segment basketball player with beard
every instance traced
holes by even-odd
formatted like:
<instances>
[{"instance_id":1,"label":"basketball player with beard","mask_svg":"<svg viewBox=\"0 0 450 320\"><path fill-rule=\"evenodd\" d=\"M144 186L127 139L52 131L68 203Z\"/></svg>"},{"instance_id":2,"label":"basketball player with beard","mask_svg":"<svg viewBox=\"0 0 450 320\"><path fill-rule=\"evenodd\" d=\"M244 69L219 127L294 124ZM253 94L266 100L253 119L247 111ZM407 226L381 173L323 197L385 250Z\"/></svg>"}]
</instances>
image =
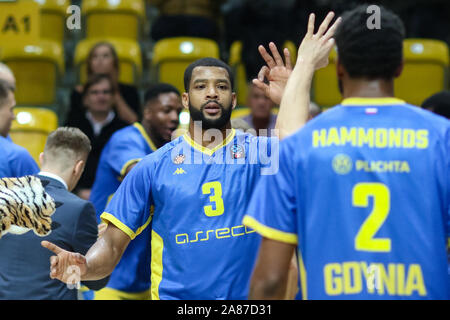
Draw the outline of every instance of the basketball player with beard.
<instances>
[{"instance_id":1,"label":"basketball player with beard","mask_svg":"<svg viewBox=\"0 0 450 320\"><path fill-rule=\"evenodd\" d=\"M80 268L80 280L91 280L104 277L111 273L128 244L147 227L151 228L151 299L224 299L239 300L247 298L250 278L261 237L253 230L244 226L242 220L251 194L261 175L277 174L278 138L258 137L232 129L230 122L231 113L236 104L236 95L233 90L233 76L230 67L222 61L211 58L197 60L187 68L184 75L185 92L182 97L183 107L189 108L191 119L188 132L144 158L125 178L101 217L109 225L104 234L85 256L66 251L49 242L43 242L43 246L57 254L51 258L50 277L66 282L73 278L67 271L68 266L75 265ZM307 121L309 106L309 83L314 70L326 65L328 55L334 43L332 37L340 20L327 29L335 14L329 13L315 35L311 29L299 48L298 68L303 69L304 85L295 94L305 95L305 103L295 107L281 103L277 126L280 130L280 139L293 132ZM272 45L273 60L266 60L269 66L267 91L272 98L279 92L275 75L278 69L286 69L281 57ZM285 61L290 59L285 49Z\"/></svg>"}]
</instances>

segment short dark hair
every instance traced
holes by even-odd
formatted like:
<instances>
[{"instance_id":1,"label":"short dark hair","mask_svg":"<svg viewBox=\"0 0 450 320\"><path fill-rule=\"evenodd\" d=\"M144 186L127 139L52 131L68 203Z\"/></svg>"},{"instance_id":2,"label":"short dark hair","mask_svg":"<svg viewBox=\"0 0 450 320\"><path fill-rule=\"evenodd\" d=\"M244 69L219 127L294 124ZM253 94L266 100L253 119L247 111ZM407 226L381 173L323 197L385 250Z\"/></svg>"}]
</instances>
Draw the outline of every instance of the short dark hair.
<instances>
[{"instance_id":1,"label":"short dark hair","mask_svg":"<svg viewBox=\"0 0 450 320\"><path fill-rule=\"evenodd\" d=\"M442 116L447 117L445 118L450 119L450 91L442 91L440 92L435 94L428 98L422 103L422 107Z\"/></svg>"},{"instance_id":2,"label":"short dark hair","mask_svg":"<svg viewBox=\"0 0 450 320\"><path fill-rule=\"evenodd\" d=\"M146 91L144 97L144 106L150 101L154 99L158 98L159 95L165 93L172 93L172 92L178 95L179 96L181 96L179 90L175 87L172 85L165 83L158 83L149 87Z\"/></svg>"},{"instance_id":3,"label":"short dark hair","mask_svg":"<svg viewBox=\"0 0 450 320\"><path fill-rule=\"evenodd\" d=\"M342 21L337 30L335 36L339 60L351 78L384 79L388 80L394 78L395 74L402 62L403 56L403 41L405 34L404 26L401 20L397 15L381 6L379 6L380 10L380 28L369 29L367 22L370 16L367 12L368 5L361 5L351 10L344 12L342 16Z\"/></svg>"},{"instance_id":4,"label":"short dark hair","mask_svg":"<svg viewBox=\"0 0 450 320\"><path fill-rule=\"evenodd\" d=\"M10 91L13 91L13 88L9 82L0 79L0 108L5 102L5 101L8 97Z\"/></svg>"},{"instance_id":5,"label":"short dark hair","mask_svg":"<svg viewBox=\"0 0 450 320\"><path fill-rule=\"evenodd\" d=\"M232 91L234 88L234 80L233 73L229 65L219 59L207 57L208 58L203 58L195 61L188 66L185 71L184 76L184 83L185 91L187 92L189 91L190 81L192 76L192 72L194 68L202 66L209 67L218 67L223 68L227 71L231 85Z\"/></svg>"},{"instance_id":6,"label":"short dark hair","mask_svg":"<svg viewBox=\"0 0 450 320\"><path fill-rule=\"evenodd\" d=\"M91 149L91 144L89 139L80 129L72 127L61 127L50 133L47 139L46 144L44 148L44 154L53 158L57 158L61 156L72 157L72 161L78 160L83 157L87 157Z\"/></svg>"},{"instance_id":7,"label":"short dark hair","mask_svg":"<svg viewBox=\"0 0 450 320\"><path fill-rule=\"evenodd\" d=\"M112 93L115 93L115 88L113 84L113 82L110 76L106 74L92 74L88 79L86 83L83 87L82 95L83 99L87 94L90 88L104 80L107 80L110 84Z\"/></svg>"}]
</instances>

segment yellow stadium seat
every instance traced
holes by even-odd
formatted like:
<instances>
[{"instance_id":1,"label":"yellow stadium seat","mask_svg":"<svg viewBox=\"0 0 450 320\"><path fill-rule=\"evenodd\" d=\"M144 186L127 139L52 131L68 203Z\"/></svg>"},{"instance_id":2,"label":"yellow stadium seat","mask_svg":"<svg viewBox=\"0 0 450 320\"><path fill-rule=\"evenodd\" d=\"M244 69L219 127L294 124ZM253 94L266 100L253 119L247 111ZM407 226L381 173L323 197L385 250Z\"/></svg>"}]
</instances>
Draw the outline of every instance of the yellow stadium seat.
<instances>
[{"instance_id":1,"label":"yellow stadium seat","mask_svg":"<svg viewBox=\"0 0 450 320\"><path fill-rule=\"evenodd\" d=\"M323 108L328 108L335 105L340 103L342 99L341 95L338 88L338 84L336 72L337 54L336 47L334 47L330 53L329 59L329 63L327 67L317 70L314 76L312 85L313 91L313 101Z\"/></svg>"},{"instance_id":2,"label":"yellow stadium seat","mask_svg":"<svg viewBox=\"0 0 450 320\"><path fill-rule=\"evenodd\" d=\"M41 25L41 37L52 40L62 44L64 37L64 32L66 28L66 19L67 15L66 10L71 4L69 0L34 0L40 5Z\"/></svg>"},{"instance_id":3,"label":"yellow stadium seat","mask_svg":"<svg viewBox=\"0 0 450 320\"><path fill-rule=\"evenodd\" d=\"M237 101L238 105L245 105L247 102L248 87L246 73L244 64L243 64L241 55L242 49L242 41L236 41L231 44L230 53L229 64L233 69L235 80L235 90L237 94ZM291 62L294 66L296 59L297 49L294 43L290 41L286 41L283 48L288 48L291 55ZM279 48L280 54L283 56L282 50L283 49ZM268 50L267 45L266 48Z\"/></svg>"},{"instance_id":4,"label":"yellow stadium seat","mask_svg":"<svg viewBox=\"0 0 450 320\"><path fill-rule=\"evenodd\" d=\"M44 108L22 107L17 107L13 110L16 116L16 120L13 121L10 133L13 142L27 149L38 164L39 162L39 154L43 151L48 135L58 127L58 117L53 111Z\"/></svg>"},{"instance_id":5,"label":"yellow stadium seat","mask_svg":"<svg viewBox=\"0 0 450 320\"><path fill-rule=\"evenodd\" d=\"M82 0L82 13L86 20L86 38L99 37L107 37L128 38L137 41L140 33L140 25L145 19L145 4L144 0Z\"/></svg>"},{"instance_id":6,"label":"yellow stadium seat","mask_svg":"<svg viewBox=\"0 0 450 320\"><path fill-rule=\"evenodd\" d=\"M34 44L18 42L3 44L0 60L8 65L13 72L16 78L16 91L15 93L17 105L48 105L53 104L56 100L56 91L59 78L64 72L64 55L62 45L50 40L36 40Z\"/></svg>"},{"instance_id":7,"label":"yellow stadium seat","mask_svg":"<svg viewBox=\"0 0 450 320\"><path fill-rule=\"evenodd\" d=\"M401 76L395 79L394 84L394 90L395 96L404 100L414 105L421 105L424 100L433 94L445 89L448 83L449 49L447 45L442 41L427 39L405 39L403 44L404 66ZM314 97L314 101L321 106L326 108L340 103L342 99L339 91L336 70L337 53L334 47L330 54L328 66L317 71L313 81Z\"/></svg>"},{"instance_id":8,"label":"yellow stadium seat","mask_svg":"<svg viewBox=\"0 0 450 320\"><path fill-rule=\"evenodd\" d=\"M394 84L395 96L402 99L411 104L420 106L425 99L434 94L447 88L448 81L449 49L446 43L438 40L424 39L406 39L404 42L404 66L402 74L395 80Z\"/></svg>"},{"instance_id":9,"label":"yellow stadium seat","mask_svg":"<svg viewBox=\"0 0 450 320\"><path fill-rule=\"evenodd\" d=\"M76 47L74 61L78 74L80 82L85 84L87 77L86 60L91 49L96 43L105 41L111 43L117 52L119 60L119 81L123 83L134 85L140 79L142 71L142 56L140 46L136 41L122 38L91 38L89 39L85 39L79 42Z\"/></svg>"},{"instance_id":10,"label":"yellow stadium seat","mask_svg":"<svg viewBox=\"0 0 450 320\"><path fill-rule=\"evenodd\" d=\"M208 39L187 37L177 37L173 38L163 39L156 42L154 48L154 53L152 62L152 66L158 74L158 81L172 84L181 92L185 92L183 78L184 72L187 66L194 61L201 58L208 57L219 58L219 48L216 42Z\"/></svg>"}]
</instances>

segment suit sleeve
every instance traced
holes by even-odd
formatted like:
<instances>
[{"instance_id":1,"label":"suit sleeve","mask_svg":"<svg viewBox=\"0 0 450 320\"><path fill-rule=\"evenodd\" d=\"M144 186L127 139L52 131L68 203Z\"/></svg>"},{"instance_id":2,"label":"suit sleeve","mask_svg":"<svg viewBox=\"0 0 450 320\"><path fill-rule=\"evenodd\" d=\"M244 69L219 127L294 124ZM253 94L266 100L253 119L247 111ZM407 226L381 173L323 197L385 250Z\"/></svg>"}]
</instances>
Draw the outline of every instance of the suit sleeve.
<instances>
[{"instance_id":1,"label":"suit sleeve","mask_svg":"<svg viewBox=\"0 0 450 320\"><path fill-rule=\"evenodd\" d=\"M96 242L98 235L98 229L96 217L95 213L95 209L91 203L87 202L83 207L82 211L80 214L74 231L72 244L75 252L78 252L85 255L91 246ZM106 286L109 279L109 276L103 279L94 281L83 281L83 284L87 286L90 289L94 290L98 290Z\"/></svg>"}]
</instances>

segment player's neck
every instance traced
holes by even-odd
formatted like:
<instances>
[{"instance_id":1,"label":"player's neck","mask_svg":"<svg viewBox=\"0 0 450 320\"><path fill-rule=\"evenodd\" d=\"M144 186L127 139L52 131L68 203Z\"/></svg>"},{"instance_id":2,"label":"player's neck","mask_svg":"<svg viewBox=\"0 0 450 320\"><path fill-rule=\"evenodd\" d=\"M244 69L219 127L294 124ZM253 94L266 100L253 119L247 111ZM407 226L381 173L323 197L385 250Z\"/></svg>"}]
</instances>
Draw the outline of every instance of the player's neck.
<instances>
[{"instance_id":1,"label":"player's neck","mask_svg":"<svg viewBox=\"0 0 450 320\"><path fill-rule=\"evenodd\" d=\"M158 149L170 141L166 141L152 130L150 125L144 121L142 121L141 124L151 141L153 142Z\"/></svg>"},{"instance_id":2,"label":"player's neck","mask_svg":"<svg viewBox=\"0 0 450 320\"><path fill-rule=\"evenodd\" d=\"M393 80L389 80L377 79L373 80L365 79L354 79L348 78L345 82L343 89L343 98L360 97L374 98L389 97L394 97L394 85Z\"/></svg>"},{"instance_id":3,"label":"player's neck","mask_svg":"<svg viewBox=\"0 0 450 320\"><path fill-rule=\"evenodd\" d=\"M189 125L189 129L188 133L191 139L195 141L198 144L202 146L207 148L212 149L219 145L223 143L231 129L231 123L230 121L222 128L213 129L209 130L201 128L202 127L197 126L191 121ZM219 131L222 134L218 134Z\"/></svg>"}]
</instances>

